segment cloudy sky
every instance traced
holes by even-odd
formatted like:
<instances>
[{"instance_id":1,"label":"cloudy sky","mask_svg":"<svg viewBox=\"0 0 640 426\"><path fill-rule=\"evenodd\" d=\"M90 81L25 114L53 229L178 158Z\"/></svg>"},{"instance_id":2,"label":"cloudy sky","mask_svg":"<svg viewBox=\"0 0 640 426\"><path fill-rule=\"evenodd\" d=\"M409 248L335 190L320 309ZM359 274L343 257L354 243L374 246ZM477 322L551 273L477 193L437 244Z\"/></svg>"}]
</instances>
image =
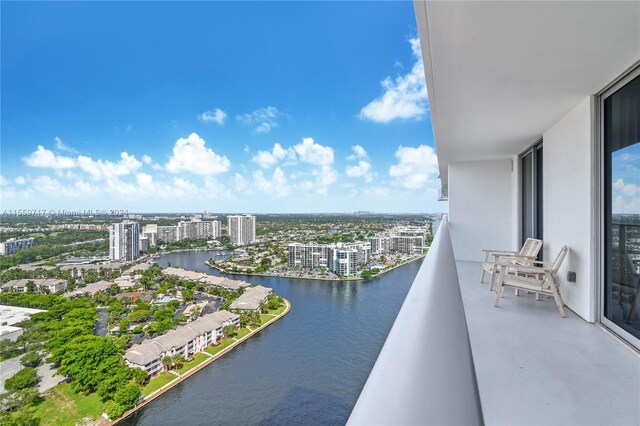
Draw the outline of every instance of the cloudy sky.
<instances>
[{"instance_id":1,"label":"cloudy sky","mask_svg":"<svg viewBox=\"0 0 640 426\"><path fill-rule=\"evenodd\" d=\"M0 194L2 209L126 209L139 212L201 211L294 212L349 212L362 209L383 212L446 212L446 203L436 201L439 186L427 94L412 2L295 3L291 2L237 3L63 3L4 3L1 19L2 90Z\"/></svg>"}]
</instances>

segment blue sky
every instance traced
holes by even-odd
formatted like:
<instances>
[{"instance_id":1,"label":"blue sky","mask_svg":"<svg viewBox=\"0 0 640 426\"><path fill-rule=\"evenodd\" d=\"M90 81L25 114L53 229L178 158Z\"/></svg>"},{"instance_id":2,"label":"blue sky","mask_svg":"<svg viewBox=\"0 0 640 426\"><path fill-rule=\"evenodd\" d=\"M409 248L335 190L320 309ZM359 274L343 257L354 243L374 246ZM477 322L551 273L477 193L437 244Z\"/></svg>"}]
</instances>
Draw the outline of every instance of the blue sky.
<instances>
[{"instance_id":1,"label":"blue sky","mask_svg":"<svg viewBox=\"0 0 640 426\"><path fill-rule=\"evenodd\" d=\"M430 212L446 210L446 204L437 201L437 165L412 2L312 2L78 3L2 3L2 62L1 195L2 209L125 209L136 211L348 212L358 210L385 212Z\"/></svg>"}]
</instances>

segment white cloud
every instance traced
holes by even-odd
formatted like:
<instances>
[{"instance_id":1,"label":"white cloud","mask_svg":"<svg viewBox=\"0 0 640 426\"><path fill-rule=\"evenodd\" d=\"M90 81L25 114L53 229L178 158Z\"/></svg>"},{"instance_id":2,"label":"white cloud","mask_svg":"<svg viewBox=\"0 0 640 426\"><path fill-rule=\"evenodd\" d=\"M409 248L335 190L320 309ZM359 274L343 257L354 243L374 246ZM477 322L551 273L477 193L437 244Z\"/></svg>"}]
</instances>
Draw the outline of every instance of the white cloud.
<instances>
[{"instance_id":1,"label":"white cloud","mask_svg":"<svg viewBox=\"0 0 640 426\"><path fill-rule=\"evenodd\" d=\"M640 214L640 186L632 183L626 183L622 178L618 178L612 185L613 191L613 199L612 210L614 214Z\"/></svg>"},{"instance_id":2,"label":"white cloud","mask_svg":"<svg viewBox=\"0 0 640 426\"><path fill-rule=\"evenodd\" d=\"M19 185L24 185L26 183L26 179L22 176L19 176L14 179L14 182Z\"/></svg>"},{"instance_id":3,"label":"white cloud","mask_svg":"<svg viewBox=\"0 0 640 426\"><path fill-rule=\"evenodd\" d=\"M60 169L69 169L75 167L75 160L70 157L60 156L55 154L51 151L39 145L36 150L27 157L24 157L23 160L29 167Z\"/></svg>"},{"instance_id":4,"label":"white cloud","mask_svg":"<svg viewBox=\"0 0 640 426\"><path fill-rule=\"evenodd\" d=\"M227 117L227 113L219 108L217 108L213 111L206 111L198 116L199 120L205 122L205 123L214 122L220 125L223 125Z\"/></svg>"},{"instance_id":5,"label":"white cloud","mask_svg":"<svg viewBox=\"0 0 640 426\"><path fill-rule=\"evenodd\" d=\"M398 163L391 166L389 170L389 175L395 178L397 183L406 188L413 189L420 189L430 184L435 183L435 179L438 173L438 166L437 157L432 146L421 145L416 148L408 147L399 147L395 154L398 159Z\"/></svg>"},{"instance_id":6,"label":"white cloud","mask_svg":"<svg viewBox=\"0 0 640 426\"><path fill-rule=\"evenodd\" d=\"M278 118L284 114L275 107L271 106L258 109L250 113L238 115L236 116L236 120L248 126L254 126L254 132L259 133L269 133L273 128L278 127Z\"/></svg>"},{"instance_id":7,"label":"white cloud","mask_svg":"<svg viewBox=\"0 0 640 426\"><path fill-rule=\"evenodd\" d=\"M7 186L9 183L8 178L7 180L4 176L0 175L0 186Z\"/></svg>"},{"instance_id":8,"label":"white cloud","mask_svg":"<svg viewBox=\"0 0 640 426\"><path fill-rule=\"evenodd\" d=\"M334 152L332 148L328 146L323 146L314 142L314 138L303 138L303 142L293 146L294 151L299 155L301 161L312 164L323 166L331 165L334 160Z\"/></svg>"},{"instance_id":9,"label":"white cloud","mask_svg":"<svg viewBox=\"0 0 640 426\"><path fill-rule=\"evenodd\" d=\"M108 160L103 161L102 159L94 160L90 157L84 156L78 156L76 161L78 168L91 176L95 180L101 180L108 179L115 176L119 176L128 175L142 166L142 162L136 159L135 156L131 155L126 152L122 152L120 161L116 162L112 162Z\"/></svg>"},{"instance_id":10,"label":"white cloud","mask_svg":"<svg viewBox=\"0 0 640 426\"><path fill-rule=\"evenodd\" d=\"M278 166L274 171L271 179L266 178L262 170L258 170L253 173L253 184L256 190L263 195L274 195L277 197L283 197L291 193L291 188L286 179L284 171Z\"/></svg>"},{"instance_id":11,"label":"white cloud","mask_svg":"<svg viewBox=\"0 0 640 426\"><path fill-rule=\"evenodd\" d=\"M337 179L338 175L336 171L332 167L328 165L324 165L319 168L314 170L312 173L315 177L315 191L319 194L326 194L328 191L328 187L334 183Z\"/></svg>"},{"instance_id":12,"label":"white cloud","mask_svg":"<svg viewBox=\"0 0 640 426\"><path fill-rule=\"evenodd\" d=\"M63 143L63 142L60 138L56 136L54 139L55 141L56 149L59 151L66 152L74 154L78 154L78 151L70 147Z\"/></svg>"},{"instance_id":13,"label":"white cloud","mask_svg":"<svg viewBox=\"0 0 640 426\"><path fill-rule=\"evenodd\" d=\"M168 171L172 173L188 172L199 175L206 176L226 172L232 166L227 157L216 154L212 149L206 147L206 142L197 133L192 133L186 138L179 138L173 149L173 154L165 166Z\"/></svg>"},{"instance_id":14,"label":"white cloud","mask_svg":"<svg viewBox=\"0 0 640 426\"><path fill-rule=\"evenodd\" d=\"M364 177L366 182L371 182L373 179L372 166L368 156L367 152L361 145L356 145L351 148L354 153L346 158L351 161L359 159L358 163L354 165L348 165L345 171L346 175L350 177Z\"/></svg>"},{"instance_id":15,"label":"white cloud","mask_svg":"<svg viewBox=\"0 0 640 426\"><path fill-rule=\"evenodd\" d=\"M295 152L290 148L286 149L282 147L279 143L275 143L271 152L267 151L259 151L252 159L252 161L257 163L260 167L265 168L269 168L285 158L289 158L291 160L295 160Z\"/></svg>"},{"instance_id":16,"label":"white cloud","mask_svg":"<svg viewBox=\"0 0 640 426\"><path fill-rule=\"evenodd\" d=\"M381 83L384 93L361 109L359 117L377 122L386 123L398 119L417 119L423 117L428 109L428 94L424 75L423 62L418 37L410 40L412 51L416 61L409 73L392 78L387 76Z\"/></svg>"},{"instance_id":17,"label":"white cloud","mask_svg":"<svg viewBox=\"0 0 640 426\"><path fill-rule=\"evenodd\" d=\"M346 170L345 172L347 176L352 177L364 177L367 182L371 182L373 180L373 176L371 172L372 166L368 161L364 160L360 160L356 165L347 166Z\"/></svg>"},{"instance_id":18,"label":"white cloud","mask_svg":"<svg viewBox=\"0 0 640 426\"><path fill-rule=\"evenodd\" d=\"M151 157L150 156L145 154L144 156L143 154L142 161L146 164L152 164L153 161Z\"/></svg>"},{"instance_id":19,"label":"white cloud","mask_svg":"<svg viewBox=\"0 0 640 426\"><path fill-rule=\"evenodd\" d=\"M347 157L348 160L354 160L359 158L366 159L368 158L368 154L366 150L361 146L360 145L356 145L351 147L353 154Z\"/></svg>"}]
</instances>

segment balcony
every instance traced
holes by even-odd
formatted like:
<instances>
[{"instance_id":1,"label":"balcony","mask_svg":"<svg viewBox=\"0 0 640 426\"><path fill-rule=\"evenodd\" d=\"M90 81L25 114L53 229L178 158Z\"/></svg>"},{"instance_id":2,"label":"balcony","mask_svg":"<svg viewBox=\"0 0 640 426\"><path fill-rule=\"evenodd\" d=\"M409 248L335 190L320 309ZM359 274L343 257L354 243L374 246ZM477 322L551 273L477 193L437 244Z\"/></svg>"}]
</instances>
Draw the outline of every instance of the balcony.
<instances>
[{"instance_id":1,"label":"balcony","mask_svg":"<svg viewBox=\"0 0 640 426\"><path fill-rule=\"evenodd\" d=\"M455 262L447 223L443 223L417 276L349 420L349 424L504 424L640 424L640 362L637 353L599 326L585 321L567 309L567 318L560 318L552 298L535 302L533 294L517 296L507 290L499 308L493 307L493 293L488 290L488 284L479 284L480 262Z\"/></svg>"}]
</instances>

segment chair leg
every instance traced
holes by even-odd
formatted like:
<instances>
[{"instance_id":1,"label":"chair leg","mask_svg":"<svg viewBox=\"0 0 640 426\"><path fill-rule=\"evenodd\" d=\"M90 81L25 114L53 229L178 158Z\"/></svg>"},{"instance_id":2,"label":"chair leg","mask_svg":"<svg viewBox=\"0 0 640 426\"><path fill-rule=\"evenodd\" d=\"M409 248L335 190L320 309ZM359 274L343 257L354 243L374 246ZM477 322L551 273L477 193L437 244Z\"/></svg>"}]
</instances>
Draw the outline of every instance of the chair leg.
<instances>
[{"instance_id":1,"label":"chair leg","mask_svg":"<svg viewBox=\"0 0 640 426\"><path fill-rule=\"evenodd\" d=\"M514 289L514 294L517 298L519 295L519 289L515 288L517 289Z\"/></svg>"},{"instance_id":2,"label":"chair leg","mask_svg":"<svg viewBox=\"0 0 640 426\"><path fill-rule=\"evenodd\" d=\"M536 301L540 301L540 294L538 293L535 294L535 299Z\"/></svg>"},{"instance_id":3,"label":"chair leg","mask_svg":"<svg viewBox=\"0 0 640 426\"><path fill-rule=\"evenodd\" d=\"M495 296L494 307L498 307L500 298L501 298L504 287L503 286L502 276L500 276L498 282L495 293Z\"/></svg>"},{"instance_id":4,"label":"chair leg","mask_svg":"<svg viewBox=\"0 0 640 426\"><path fill-rule=\"evenodd\" d=\"M480 283L484 283L485 276L486 272L484 268L484 264L482 267L481 274Z\"/></svg>"},{"instance_id":5,"label":"chair leg","mask_svg":"<svg viewBox=\"0 0 640 426\"><path fill-rule=\"evenodd\" d=\"M564 304L562 299L558 291L558 288L551 274L547 273L546 278L547 283L549 286L552 293L557 306L562 317L564 318L565 314L563 306Z\"/></svg>"}]
</instances>

